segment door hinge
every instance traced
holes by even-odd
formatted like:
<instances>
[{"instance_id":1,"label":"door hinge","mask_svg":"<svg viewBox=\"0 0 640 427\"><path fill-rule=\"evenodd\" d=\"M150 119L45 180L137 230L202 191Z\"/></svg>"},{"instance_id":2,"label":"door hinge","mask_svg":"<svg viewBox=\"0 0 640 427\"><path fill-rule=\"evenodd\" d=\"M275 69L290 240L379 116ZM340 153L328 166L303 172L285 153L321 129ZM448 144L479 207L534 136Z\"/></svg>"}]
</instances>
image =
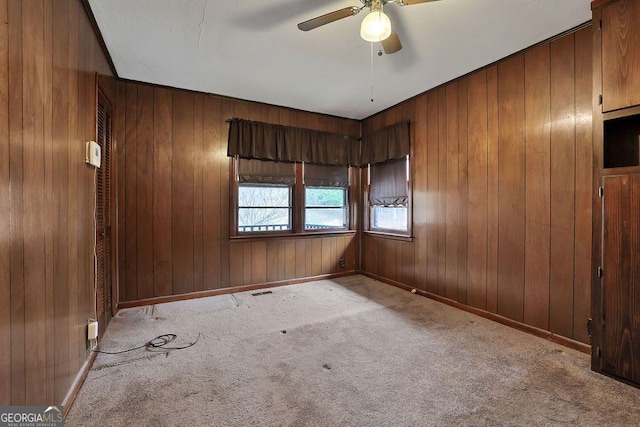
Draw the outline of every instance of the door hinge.
<instances>
[{"instance_id":1,"label":"door hinge","mask_svg":"<svg viewBox=\"0 0 640 427\"><path fill-rule=\"evenodd\" d=\"M603 270L601 266L600 265L597 269L597 276L600 278L604 277L603 276Z\"/></svg>"},{"instance_id":2,"label":"door hinge","mask_svg":"<svg viewBox=\"0 0 640 427\"><path fill-rule=\"evenodd\" d=\"M588 318L586 323L587 329L587 333L589 338L591 338L592 334L592 318Z\"/></svg>"},{"instance_id":3,"label":"door hinge","mask_svg":"<svg viewBox=\"0 0 640 427\"><path fill-rule=\"evenodd\" d=\"M599 105L602 105L603 103L603 96L601 95L599 95Z\"/></svg>"},{"instance_id":4,"label":"door hinge","mask_svg":"<svg viewBox=\"0 0 640 427\"><path fill-rule=\"evenodd\" d=\"M602 357L602 352L600 347L598 347L600 346L596 347L596 354L599 359Z\"/></svg>"},{"instance_id":5,"label":"door hinge","mask_svg":"<svg viewBox=\"0 0 640 427\"><path fill-rule=\"evenodd\" d=\"M604 194L604 189L601 185L598 189L598 196L601 198L603 198Z\"/></svg>"}]
</instances>

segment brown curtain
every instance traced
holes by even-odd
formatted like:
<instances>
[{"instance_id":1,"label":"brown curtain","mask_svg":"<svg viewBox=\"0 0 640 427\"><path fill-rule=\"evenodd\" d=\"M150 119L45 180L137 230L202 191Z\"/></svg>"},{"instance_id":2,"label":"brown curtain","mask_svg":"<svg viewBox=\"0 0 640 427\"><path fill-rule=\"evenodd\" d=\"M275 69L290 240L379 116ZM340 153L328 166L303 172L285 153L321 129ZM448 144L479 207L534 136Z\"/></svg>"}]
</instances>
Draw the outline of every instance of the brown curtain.
<instances>
[{"instance_id":1,"label":"brown curtain","mask_svg":"<svg viewBox=\"0 0 640 427\"><path fill-rule=\"evenodd\" d=\"M381 163L372 164L371 166L369 202L373 206L397 206L401 205L406 206L408 199L406 157L392 160Z\"/></svg>"},{"instance_id":2,"label":"brown curtain","mask_svg":"<svg viewBox=\"0 0 640 427\"><path fill-rule=\"evenodd\" d=\"M363 137L362 142L361 165L380 163L389 160L402 158L410 154L410 125L408 121L401 121L371 134Z\"/></svg>"},{"instance_id":3,"label":"brown curtain","mask_svg":"<svg viewBox=\"0 0 640 427\"><path fill-rule=\"evenodd\" d=\"M324 165L318 165L305 163L304 168L304 184L308 186L327 187L336 187L347 188L349 185L348 166Z\"/></svg>"},{"instance_id":4,"label":"brown curtain","mask_svg":"<svg viewBox=\"0 0 640 427\"><path fill-rule=\"evenodd\" d=\"M290 185L294 185L296 180L295 171L295 164L291 163L267 161L243 159L238 159L238 182L243 183L262 183Z\"/></svg>"},{"instance_id":5,"label":"brown curtain","mask_svg":"<svg viewBox=\"0 0 640 427\"><path fill-rule=\"evenodd\" d=\"M328 165L345 165L360 166L360 145L357 137L352 136L270 124L239 119L231 119L228 140L228 156L237 156L242 158L268 160L282 162L305 162Z\"/></svg>"}]
</instances>

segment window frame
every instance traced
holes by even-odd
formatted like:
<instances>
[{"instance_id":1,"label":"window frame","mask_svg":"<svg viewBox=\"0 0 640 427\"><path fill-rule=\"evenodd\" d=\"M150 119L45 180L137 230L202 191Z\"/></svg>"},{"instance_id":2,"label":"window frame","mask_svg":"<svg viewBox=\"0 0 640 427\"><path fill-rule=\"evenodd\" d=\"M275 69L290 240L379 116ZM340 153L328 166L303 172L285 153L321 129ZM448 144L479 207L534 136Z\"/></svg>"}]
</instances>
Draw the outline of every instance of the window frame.
<instances>
[{"instance_id":1,"label":"window frame","mask_svg":"<svg viewBox=\"0 0 640 427\"><path fill-rule=\"evenodd\" d=\"M342 234L354 234L356 231L357 219L355 214L356 210L355 206L357 199L354 192L355 175L358 168L348 167L349 180L351 184L345 189L347 226L321 229L305 229L305 214L306 210L303 162L295 162L296 179L295 184L291 186L291 218L292 226L290 230L268 231L239 231L238 227L239 203L239 188L240 184L236 178L238 171L238 160L232 156L229 160L230 164L229 195L230 200L229 225L229 239L276 238L303 236L335 235Z\"/></svg>"},{"instance_id":2,"label":"window frame","mask_svg":"<svg viewBox=\"0 0 640 427\"><path fill-rule=\"evenodd\" d=\"M346 188L342 187L334 187L344 190L344 204L341 206L314 206L308 207L306 203L306 190L304 193L303 220L303 228L305 233L311 233L349 230L350 220L350 212L351 210L349 204L349 187ZM306 215L307 209L345 209L345 217L346 225L339 227L331 227L316 229L306 229ZM304 191L308 188L328 189L332 187L312 186L303 185Z\"/></svg>"},{"instance_id":3,"label":"window frame","mask_svg":"<svg viewBox=\"0 0 640 427\"><path fill-rule=\"evenodd\" d=\"M406 164L408 169L407 174L407 203L406 207L407 211L407 230L388 229L380 228L372 228L372 213L373 207L370 203L369 197L371 181L371 164L367 165L366 169L363 168L364 177L363 175L364 188L362 200L363 210L363 233L377 236L409 241L413 240L413 169L412 160L413 156L409 153Z\"/></svg>"},{"instance_id":4,"label":"window frame","mask_svg":"<svg viewBox=\"0 0 640 427\"><path fill-rule=\"evenodd\" d=\"M243 183L237 183L238 193L238 207L236 211L238 218L237 228L238 233L255 233L263 231L269 233L277 231L282 231L287 232L293 229L293 195L294 189L292 185L278 184ZM256 209L284 209L289 211L289 220L285 230L269 230L247 231L241 231L238 229L242 226L239 223L240 210L245 209L255 210ZM241 186L259 188L266 188L273 187L286 188L288 191L288 206L240 206L240 198L239 200L240 188ZM262 227L260 224L254 227ZM252 227L251 225L246 227Z\"/></svg>"}]
</instances>

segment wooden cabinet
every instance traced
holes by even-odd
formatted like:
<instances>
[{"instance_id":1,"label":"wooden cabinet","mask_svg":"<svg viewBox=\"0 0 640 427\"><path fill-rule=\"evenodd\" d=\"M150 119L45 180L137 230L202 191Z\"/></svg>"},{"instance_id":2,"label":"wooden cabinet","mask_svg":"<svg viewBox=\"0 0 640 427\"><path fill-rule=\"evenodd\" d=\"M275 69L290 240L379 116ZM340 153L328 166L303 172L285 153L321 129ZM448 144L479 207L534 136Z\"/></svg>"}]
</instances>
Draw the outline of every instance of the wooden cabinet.
<instances>
[{"instance_id":1,"label":"wooden cabinet","mask_svg":"<svg viewBox=\"0 0 640 427\"><path fill-rule=\"evenodd\" d=\"M593 191L592 278L592 326L591 331L592 369L640 387L640 31L640 0L597 0L592 2L593 16L593 147L594 151L593 180L595 187Z\"/></svg>"},{"instance_id":2,"label":"wooden cabinet","mask_svg":"<svg viewBox=\"0 0 640 427\"><path fill-rule=\"evenodd\" d=\"M640 105L640 32L637 27L640 22L640 0L616 0L606 4L597 11L600 15L599 24L601 31L602 78L602 111L606 112L633 106Z\"/></svg>"},{"instance_id":3,"label":"wooden cabinet","mask_svg":"<svg viewBox=\"0 0 640 427\"><path fill-rule=\"evenodd\" d=\"M602 348L600 358L600 368L604 372L640 385L640 265L639 261L640 257L640 175L619 175L604 177L603 182L604 193L603 198L604 212L602 226L603 231L602 276Z\"/></svg>"}]
</instances>

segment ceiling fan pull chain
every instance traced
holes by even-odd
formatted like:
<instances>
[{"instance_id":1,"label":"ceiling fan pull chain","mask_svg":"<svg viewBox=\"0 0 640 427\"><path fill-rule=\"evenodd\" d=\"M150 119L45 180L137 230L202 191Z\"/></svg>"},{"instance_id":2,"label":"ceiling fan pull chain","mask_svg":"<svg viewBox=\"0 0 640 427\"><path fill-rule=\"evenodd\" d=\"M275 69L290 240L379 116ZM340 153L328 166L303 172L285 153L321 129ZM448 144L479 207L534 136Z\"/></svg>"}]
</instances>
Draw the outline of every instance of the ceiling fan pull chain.
<instances>
[{"instance_id":1,"label":"ceiling fan pull chain","mask_svg":"<svg viewBox=\"0 0 640 427\"><path fill-rule=\"evenodd\" d=\"M370 86L371 92L371 101L373 104L374 100L374 53L373 43L370 43L370 55L371 75L371 88Z\"/></svg>"}]
</instances>

